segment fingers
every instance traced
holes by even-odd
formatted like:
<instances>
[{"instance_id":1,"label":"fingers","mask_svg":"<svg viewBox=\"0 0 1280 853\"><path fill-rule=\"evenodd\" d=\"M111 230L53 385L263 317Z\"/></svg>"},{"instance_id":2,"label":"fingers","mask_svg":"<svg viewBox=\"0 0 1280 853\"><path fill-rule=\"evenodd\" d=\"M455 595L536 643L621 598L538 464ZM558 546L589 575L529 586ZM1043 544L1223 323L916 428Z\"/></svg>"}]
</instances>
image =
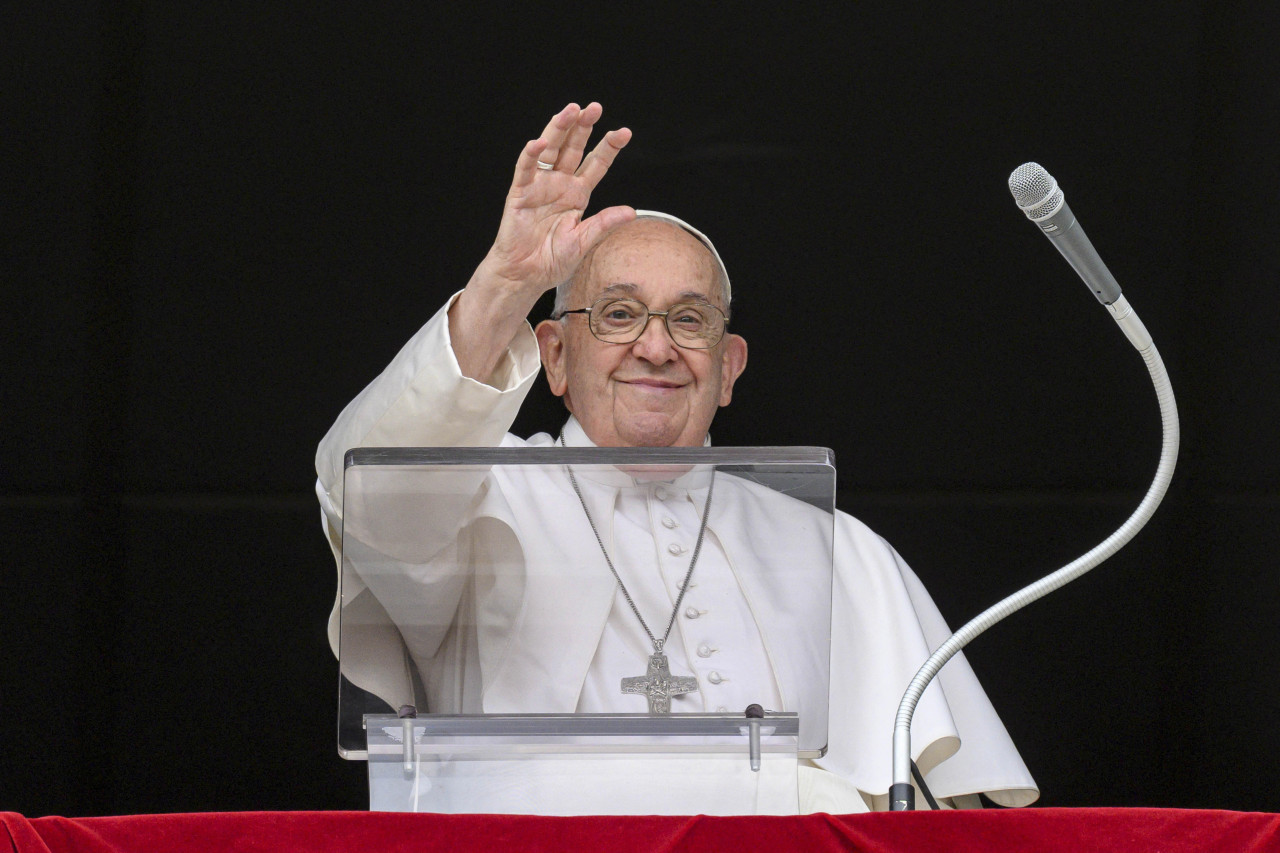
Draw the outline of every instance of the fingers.
<instances>
[{"instance_id":1,"label":"fingers","mask_svg":"<svg viewBox=\"0 0 1280 853\"><path fill-rule=\"evenodd\" d=\"M578 172L579 177L585 180L590 190L594 189L610 168L619 153L631 140L632 134L628 128L621 128L607 133L587 157Z\"/></svg>"},{"instance_id":2,"label":"fingers","mask_svg":"<svg viewBox=\"0 0 1280 853\"><path fill-rule=\"evenodd\" d=\"M539 168L538 162L555 164L569 131L574 128L582 109L576 104L569 104L551 119L538 138L527 143L518 160L512 187L522 187L528 185L534 178Z\"/></svg>"},{"instance_id":3,"label":"fingers","mask_svg":"<svg viewBox=\"0 0 1280 853\"><path fill-rule=\"evenodd\" d=\"M571 103L554 116L538 138L527 142L518 160L513 181L513 190L524 190L532 185L540 172L552 170L582 179L588 193L594 190L612 165L618 154L631 141L632 133L628 128L622 128L608 132L585 159L583 151L603 110L599 103L592 102L585 109Z\"/></svg>"},{"instance_id":4,"label":"fingers","mask_svg":"<svg viewBox=\"0 0 1280 853\"><path fill-rule=\"evenodd\" d=\"M555 161L544 157L544 162L553 162L558 170L571 174L576 172L582 160L583 153L596 123L602 114L602 107L598 102L592 102L579 114L576 121L570 130Z\"/></svg>"},{"instance_id":5,"label":"fingers","mask_svg":"<svg viewBox=\"0 0 1280 853\"><path fill-rule=\"evenodd\" d=\"M513 189L521 189L531 184L538 170L539 157L546 147L546 139L536 139L527 142L518 159L513 180Z\"/></svg>"},{"instance_id":6,"label":"fingers","mask_svg":"<svg viewBox=\"0 0 1280 853\"><path fill-rule=\"evenodd\" d=\"M581 108L576 104L571 103L554 116L543 131L540 138L547 140L547 145L540 157L540 162L556 165L562 149L565 145L571 131L575 129L582 112Z\"/></svg>"}]
</instances>

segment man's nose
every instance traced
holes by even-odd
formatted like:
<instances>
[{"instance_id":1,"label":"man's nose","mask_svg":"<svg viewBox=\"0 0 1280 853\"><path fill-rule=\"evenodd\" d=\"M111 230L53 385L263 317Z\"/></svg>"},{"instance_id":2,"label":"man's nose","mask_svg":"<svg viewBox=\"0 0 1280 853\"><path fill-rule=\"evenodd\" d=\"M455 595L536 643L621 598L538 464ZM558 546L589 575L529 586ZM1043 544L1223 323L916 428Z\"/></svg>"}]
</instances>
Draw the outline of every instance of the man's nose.
<instances>
[{"instance_id":1,"label":"man's nose","mask_svg":"<svg viewBox=\"0 0 1280 853\"><path fill-rule=\"evenodd\" d=\"M633 350L638 356L656 364L660 364L673 360L677 357L676 351L677 347L668 330L663 316L651 314L646 321L645 327L640 336L633 344Z\"/></svg>"}]
</instances>

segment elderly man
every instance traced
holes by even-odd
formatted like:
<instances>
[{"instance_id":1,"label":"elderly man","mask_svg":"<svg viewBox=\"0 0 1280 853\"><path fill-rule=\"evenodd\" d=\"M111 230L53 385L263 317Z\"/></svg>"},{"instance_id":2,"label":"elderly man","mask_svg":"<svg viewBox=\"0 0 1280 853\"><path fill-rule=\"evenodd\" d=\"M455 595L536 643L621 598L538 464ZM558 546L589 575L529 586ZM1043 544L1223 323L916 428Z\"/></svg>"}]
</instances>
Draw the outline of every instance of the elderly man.
<instances>
[{"instance_id":1,"label":"elderly man","mask_svg":"<svg viewBox=\"0 0 1280 853\"><path fill-rule=\"evenodd\" d=\"M727 404L747 362L747 342L726 330L731 294L728 273L710 241L689 225L664 214L614 207L584 217L591 194L632 136L626 128L608 132L589 154L586 147L602 108L565 107L521 152L496 239L465 288L413 337L388 368L347 407L319 446L317 488L331 545L340 554L343 454L356 446L703 446L717 408ZM637 501L623 488L589 499L571 475L562 508L522 507L519 485L497 483L502 507L477 512L506 532L486 533L484 548L507 548L504 561L517 563L553 541L571 540L569 559L601 562L599 594L563 590L588 611L600 610L600 629L553 646L533 634L499 644L491 631L467 638L458 631L397 637L419 669L436 710L624 712L645 710L645 697L620 693L618 683L655 651L670 655L672 673L699 672L699 691L673 700L675 710L714 711L759 696L779 702L781 685L767 674L787 643L751 606L749 531L713 510L710 488L690 484L682 499L658 507L651 489ZM949 633L927 594L893 549L848 515L836 518L829 753L803 770L800 809L844 812L886 807L892 713L914 670ZM1036 788L967 664L959 657L951 662L915 718L917 755L934 791L954 805L975 805L981 792L1011 806L1033 801ZM698 643L671 603L675 584L653 537L660 526L698 533L686 580L695 578L733 642L725 650ZM486 601L445 596L413 571L375 591L389 620L402 628L420 609L515 608L534 591L529 580ZM525 441L506 433L538 372L539 356L552 391L563 398L571 416L555 440L546 433ZM520 676L553 655L562 676L535 699ZM541 295L556 287L555 318L540 323L531 335L526 318ZM578 513L572 536L548 537L544 521ZM398 687L372 678L363 685L394 703ZM612 557L597 529L605 524L619 531ZM676 633L657 641L669 613ZM329 634L336 650L336 607Z\"/></svg>"}]
</instances>

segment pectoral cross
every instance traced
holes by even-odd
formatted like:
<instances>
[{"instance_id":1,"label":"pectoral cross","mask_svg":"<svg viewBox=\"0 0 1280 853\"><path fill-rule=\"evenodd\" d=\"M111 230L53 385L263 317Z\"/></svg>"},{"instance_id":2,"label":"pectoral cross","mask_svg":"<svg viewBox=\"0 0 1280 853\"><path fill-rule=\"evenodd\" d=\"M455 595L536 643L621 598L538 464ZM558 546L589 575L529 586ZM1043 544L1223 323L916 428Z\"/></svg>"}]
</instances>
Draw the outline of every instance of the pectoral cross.
<instances>
[{"instance_id":1,"label":"pectoral cross","mask_svg":"<svg viewBox=\"0 0 1280 853\"><path fill-rule=\"evenodd\" d=\"M673 676L670 671L667 656L660 651L648 657L647 673L643 676L625 677L621 680L623 694L643 694L647 697L649 713L655 715L667 715L671 713L671 697L698 691L697 678L690 676Z\"/></svg>"}]
</instances>

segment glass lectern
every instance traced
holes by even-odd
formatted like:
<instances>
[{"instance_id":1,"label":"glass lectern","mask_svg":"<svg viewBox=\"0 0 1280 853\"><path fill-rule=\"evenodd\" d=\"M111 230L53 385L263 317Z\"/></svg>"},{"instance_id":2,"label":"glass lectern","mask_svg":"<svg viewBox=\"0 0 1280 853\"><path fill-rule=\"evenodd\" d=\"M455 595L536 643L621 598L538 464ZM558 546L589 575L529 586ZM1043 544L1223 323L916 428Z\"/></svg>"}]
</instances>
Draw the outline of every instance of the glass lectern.
<instances>
[{"instance_id":1,"label":"glass lectern","mask_svg":"<svg viewBox=\"0 0 1280 853\"><path fill-rule=\"evenodd\" d=\"M339 753L368 763L374 810L558 814L736 814L796 812L797 763L823 755L827 745L835 472L832 452L822 448L359 448L346 454L340 636Z\"/></svg>"}]
</instances>

